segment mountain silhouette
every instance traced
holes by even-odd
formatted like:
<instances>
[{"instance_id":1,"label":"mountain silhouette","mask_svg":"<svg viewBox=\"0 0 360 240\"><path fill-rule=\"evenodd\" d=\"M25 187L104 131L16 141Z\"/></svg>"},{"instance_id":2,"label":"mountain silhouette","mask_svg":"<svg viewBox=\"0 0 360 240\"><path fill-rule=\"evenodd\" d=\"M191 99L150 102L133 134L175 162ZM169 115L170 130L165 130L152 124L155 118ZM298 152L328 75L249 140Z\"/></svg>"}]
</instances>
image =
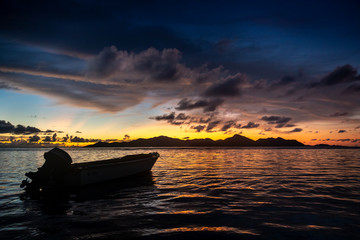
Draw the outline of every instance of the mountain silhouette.
<instances>
[{"instance_id":1,"label":"mountain silhouette","mask_svg":"<svg viewBox=\"0 0 360 240\"><path fill-rule=\"evenodd\" d=\"M217 140L216 142L218 146L256 146L256 142L255 141L243 136L237 134L232 137L228 138L224 140Z\"/></svg>"},{"instance_id":2,"label":"mountain silhouette","mask_svg":"<svg viewBox=\"0 0 360 240\"><path fill-rule=\"evenodd\" d=\"M259 139L255 141L246 137L237 134L229 138L222 140L213 140L209 138L203 139L183 140L175 138L164 136L160 136L147 139L142 138L127 142L112 142L114 143L99 142L95 144L86 146L89 147L240 147L259 146L257 147L266 146L306 146L300 142L296 140L288 140L281 138L275 138Z\"/></svg>"},{"instance_id":3,"label":"mountain silhouette","mask_svg":"<svg viewBox=\"0 0 360 240\"><path fill-rule=\"evenodd\" d=\"M286 140L282 138L278 137L279 138L274 138L258 139L256 142L258 146L303 146L305 145L301 143L296 140Z\"/></svg>"}]
</instances>

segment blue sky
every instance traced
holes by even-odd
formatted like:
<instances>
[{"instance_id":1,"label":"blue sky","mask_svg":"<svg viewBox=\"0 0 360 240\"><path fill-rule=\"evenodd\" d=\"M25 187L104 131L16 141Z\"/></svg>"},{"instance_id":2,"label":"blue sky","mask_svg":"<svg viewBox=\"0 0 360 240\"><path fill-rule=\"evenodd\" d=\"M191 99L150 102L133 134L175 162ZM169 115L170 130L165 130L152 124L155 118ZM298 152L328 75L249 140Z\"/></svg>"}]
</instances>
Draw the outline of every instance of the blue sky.
<instances>
[{"instance_id":1,"label":"blue sky","mask_svg":"<svg viewBox=\"0 0 360 240\"><path fill-rule=\"evenodd\" d=\"M254 138L276 136L299 139L307 143L346 143L359 144L360 111L359 106L360 22L358 1L135 1L5 1L0 4L0 85L1 117L3 129L9 129L7 124L33 126L42 131L33 133L41 136L48 128L59 135L79 136L85 139L122 139L125 134L134 138L161 134L177 137L204 137L223 138L236 133ZM0 130L3 141L18 135L8 130ZM276 123L264 119L291 119L280 128Z\"/></svg>"}]
</instances>

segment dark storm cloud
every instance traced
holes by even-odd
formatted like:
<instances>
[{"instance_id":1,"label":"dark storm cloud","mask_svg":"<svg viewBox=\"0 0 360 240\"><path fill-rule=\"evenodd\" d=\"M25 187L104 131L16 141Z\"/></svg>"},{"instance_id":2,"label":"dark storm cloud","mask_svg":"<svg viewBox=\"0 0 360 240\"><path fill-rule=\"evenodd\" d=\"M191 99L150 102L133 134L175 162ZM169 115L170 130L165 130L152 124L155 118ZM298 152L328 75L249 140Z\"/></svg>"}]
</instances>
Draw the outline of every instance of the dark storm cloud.
<instances>
[{"instance_id":1,"label":"dark storm cloud","mask_svg":"<svg viewBox=\"0 0 360 240\"><path fill-rule=\"evenodd\" d=\"M70 105L96 109L103 112L117 112L133 106L141 102L144 96L138 92L142 90L141 86L136 86L136 88L125 86L99 83L93 82L77 81L60 78L41 76L34 76L25 74L7 73L2 73L0 70L0 77L7 81L8 81L24 90L38 93L49 97L54 98L63 104L68 104Z\"/></svg>"},{"instance_id":2,"label":"dark storm cloud","mask_svg":"<svg viewBox=\"0 0 360 240\"><path fill-rule=\"evenodd\" d=\"M197 118L191 120L193 121L191 122L196 123L205 124L209 123L212 119L211 115L210 117L206 118L201 118L203 117L196 119Z\"/></svg>"},{"instance_id":3,"label":"dark storm cloud","mask_svg":"<svg viewBox=\"0 0 360 240\"><path fill-rule=\"evenodd\" d=\"M49 130L44 131L44 134L49 135L53 134L51 133L55 133L55 131L53 130L47 129Z\"/></svg>"},{"instance_id":4,"label":"dark storm cloud","mask_svg":"<svg viewBox=\"0 0 360 240\"><path fill-rule=\"evenodd\" d=\"M19 68L1 75L0 88L16 87L26 93L42 95L68 105L114 113L150 101L156 107L175 99L190 99L186 104L177 106L176 110L203 109L205 113L219 110L237 114L243 109L249 109L249 101L257 107L272 105L274 115L296 116L296 120L304 120L305 111L314 117L320 108L327 117L332 113L346 111L352 113L360 87L355 81L358 77L355 68L360 65L355 53L359 51L359 15L353 3L346 4L329 2L323 9L323 3L303 2L285 4L281 2L263 1L260 8L256 2L216 1L83 1L66 1L6 1L0 8L0 67ZM318 79L317 86L329 86L326 92L313 88L306 96L296 84L301 76L305 83ZM295 93L305 96L295 103L272 96L266 89L271 86L287 93L283 98ZM345 91L341 99L336 99L344 105L329 107L331 98L335 100L334 90L339 83L346 83L340 91ZM322 79L316 78L329 66L340 66ZM282 123L270 122L277 127L295 127L288 122ZM318 97L322 103L314 105L309 95ZM188 120L174 119L170 123L178 125ZM242 96L244 101L229 101L236 96ZM293 73L304 67L303 73L297 75ZM348 93L352 93L352 106L348 100ZM220 97L227 103L216 101L211 99ZM353 64L341 66L338 61ZM280 28L284 34L277 34ZM342 108L347 103L350 107ZM207 120L206 124L215 119ZM256 87L254 81L259 83Z\"/></svg>"},{"instance_id":5,"label":"dark storm cloud","mask_svg":"<svg viewBox=\"0 0 360 240\"><path fill-rule=\"evenodd\" d=\"M360 84L352 84L343 91L343 94L356 94L354 93L358 94L360 91Z\"/></svg>"},{"instance_id":6,"label":"dark storm cloud","mask_svg":"<svg viewBox=\"0 0 360 240\"><path fill-rule=\"evenodd\" d=\"M226 125L225 123L221 129L221 131L226 131L232 127L234 123L233 121L230 121L226 123Z\"/></svg>"},{"instance_id":7,"label":"dark storm cloud","mask_svg":"<svg viewBox=\"0 0 360 240\"><path fill-rule=\"evenodd\" d=\"M200 116L195 116L187 115L183 113L176 114L175 112L171 112L171 113L153 117L149 118L159 121L165 121L170 124L175 125L182 125L184 124L190 126L191 129L195 129L198 132L205 130L208 132L223 131L227 131L232 128L240 129L240 128L256 128L260 125L250 122L243 127L240 123L239 125L236 120L232 120L226 121L218 130L218 126L223 122L220 120L216 120L216 115L212 115L208 118L204 118Z\"/></svg>"},{"instance_id":8,"label":"dark storm cloud","mask_svg":"<svg viewBox=\"0 0 360 240\"><path fill-rule=\"evenodd\" d=\"M240 86L245 77L240 73L233 75L221 67L215 68L200 67L192 69L181 63L181 53L176 49L167 49L159 50L152 48L136 53L118 50L115 46L103 48L99 54L88 61L88 70L85 76L63 74L55 72L54 73L27 69L18 69L0 68L0 78L7 82L24 90L38 93L53 98L62 103L81 107L97 109L103 112L118 112L138 104L148 96L153 96L160 100L180 97L184 99L178 103L177 110L188 110L202 108L204 112L212 112L217 110L226 100L219 98L199 98L201 89L212 84L208 91L209 96L224 95L232 95L240 92ZM202 76L206 78L200 84L197 79ZM184 98L184 96L191 96L191 98ZM216 84L212 82L221 82ZM192 98L197 100L189 100Z\"/></svg>"},{"instance_id":9,"label":"dark storm cloud","mask_svg":"<svg viewBox=\"0 0 360 240\"><path fill-rule=\"evenodd\" d=\"M0 133L12 133L14 130L15 126L9 122L3 121L5 120L0 120Z\"/></svg>"},{"instance_id":10,"label":"dark storm cloud","mask_svg":"<svg viewBox=\"0 0 360 240\"><path fill-rule=\"evenodd\" d=\"M116 65L118 65L116 61L118 54L116 47L112 46L113 47L107 47L96 56L96 58L91 61L90 64L89 69L90 67L90 73L95 77L104 78L102 77L107 77L114 73L116 70L118 66Z\"/></svg>"},{"instance_id":11,"label":"dark storm cloud","mask_svg":"<svg viewBox=\"0 0 360 240\"><path fill-rule=\"evenodd\" d=\"M171 124L174 125L181 125L185 123L185 120L187 120L191 118L192 117L185 115L187 114L181 113L177 114L174 112L169 113L171 114L165 114L160 116L150 117L150 119L153 119L159 121L166 121Z\"/></svg>"},{"instance_id":12,"label":"dark storm cloud","mask_svg":"<svg viewBox=\"0 0 360 240\"><path fill-rule=\"evenodd\" d=\"M154 117L155 120L160 121L164 120L169 121L173 121L175 118L175 112L173 112L169 114L165 114L161 116L158 116Z\"/></svg>"},{"instance_id":13,"label":"dark storm cloud","mask_svg":"<svg viewBox=\"0 0 360 240\"><path fill-rule=\"evenodd\" d=\"M338 117L350 115L349 114L348 112L335 112L335 113L330 115L330 117Z\"/></svg>"},{"instance_id":14,"label":"dark storm cloud","mask_svg":"<svg viewBox=\"0 0 360 240\"><path fill-rule=\"evenodd\" d=\"M320 83L324 85L333 85L346 82L359 81L360 79L359 75L358 77L357 74L357 70L350 65L349 64L339 67L336 68L336 69L321 80Z\"/></svg>"},{"instance_id":15,"label":"dark storm cloud","mask_svg":"<svg viewBox=\"0 0 360 240\"><path fill-rule=\"evenodd\" d=\"M88 139L75 136L75 137L70 138L70 142L79 143L95 142L99 142L101 140L99 139Z\"/></svg>"},{"instance_id":16,"label":"dark storm cloud","mask_svg":"<svg viewBox=\"0 0 360 240\"><path fill-rule=\"evenodd\" d=\"M208 132L213 131L211 130L218 126L221 122L222 121L212 121L214 122L210 122L207 126L206 131Z\"/></svg>"},{"instance_id":17,"label":"dark storm cloud","mask_svg":"<svg viewBox=\"0 0 360 240\"><path fill-rule=\"evenodd\" d=\"M187 116L187 115L183 113L179 113L176 117L175 119L178 120L186 120L190 118L190 116Z\"/></svg>"},{"instance_id":18,"label":"dark storm cloud","mask_svg":"<svg viewBox=\"0 0 360 240\"><path fill-rule=\"evenodd\" d=\"M221 129L221 131L226 131L230 129L231 128L241 128L241 124L237 124L236 121L232 120L228 121L223 125L223 127Z\"/></svg>"},{"instance_id":19,"label":"dark storm cloud","mask_svg":"<svg viewBox=\"0 0 360 240\"><path fill-rule=\"evenodd\" d=\"M125 134L122 140L125 141L126 141L130 140L130 135L126 134Z\"/></svg>"},{"instance_id":20,"label":"dark storm cloud","mask_svg":"<svg viewBox=\"0 0 360 240\"><path fill-rule=\"evenodd\" d=\"M211 86L206 90L204 94L205 96L214 97L228 97L239 96L241 93L241 89L239 85L244 82L244 76L240 74L237 74L233 76L229 76L224 82L215 84Z\"/></svg>"},{"instance_id":21,"label":"dark storm cloud","mask_svg":"<svg viewBox=\"0 0 360 240\"><path fill-rule=\"evenodd\" d=\"M360 142L360 139L352 139L348 138L344 139L333 139L327 138L329 139L319 139L319 141L329 141L344 142L354 142L352 143Z\"/></svg>"},{"instance_id":22,"label":"dark storm cloud","mask_svg":"<svg viewBox=\"0 0 360 240\"><path fill-rule=\"evenodd\" d=\"M181 52L176 49L164 49L160 51L154 48L150 48L137 54L126 51L120 51L114 46L104 48L95 58L90 61L88 74L90 77L101 78L106 78L112 76L119 77L126 81L142 81L144 80L160 82L173 82L178 80L183 75L182 66L179 62L181 58Z\"/></svg>"},{"instance_id":23,"label":"dark storm cloud","mask_svg":"<svg viewBox=\"0 0 360 240\"><path fill-rule=\"evenodd\" d=\"M4 120L0 120L0 133L4 133L19 134L32 134L41 132L41 130L35 127L19 125L15 126L9 122L7 122Z\"/></svg>"},{"instance_id":24,"label":"dark storm cloud","mask_svg":"<svg viewBox=\"0 0 360 240\"><path fill-rule=\"evenodd\" d=\"M155 7L152 3L133 1L110 2L88 1L32 1L31 3L27 1L7 1L0 9L0 26L2 30L2 34L10 38L23 41L37 45L41 45L63 50L87 53L96 53L105 46L109 45L109 39L113 43L126 49L137 50L142 50L152 46L158 48L171 47L175 47L182 50L189 50L194 51L197 47L182 37L177 35L172 29L149 22L149 18L135 17L144 15L148 13L150 8L162 15L161 13L160 6Z\"/></svg>"},{"instance_id":25,"label":"dark storm cloud","mask_svg":"<svg viewBox=\"0 0 360 240\"><path fill-rule=\"evenodd\" d=\"M263 116L260 120L266 121L269 124L273 124L277 125L274 127L277 128L287 127L287 123L292 119L290 117L274 116Z\"/></svg>"},{"instance_id":26,"label":"dark storm cloud","mask_svg":"<svg viewBox=\"0 0 360 240\"><path fill-rule=\"evenodd\" d=\"M351 65L347 64L348 65L340 66L338 67L323 78L318 83L314 83L310 86L312 87L323 86L331 86L343 83L347 83L356 81L360 81L360 76L358 75L357 74L357 70L353 67Z\"/></svg>"},{"instance_id":27,"label":"dark storm cloud","mask_svg":"<svg viewBox=\"0 0 360 240\"><path fill-rule=\"evenodd\" d=\"M140 72L151 75L151 79L155 81L176 81L180 76L180 69L178 69L178 63L181 58L181 54L178 50L174 49L165 49L161 52L160 52L152 48L147 50L146 54L139 54L137 61L134 63L134 67L135 71Z\"/></svg>"},{"instance_id":28,"label":"dark storm cloud","mask_svg":"<svg viewBox=\"0 0 360 240\"><path fill-rule=\"evenodd\" d=\"M174 109L179 110L190 110L199 108L203 108L203 111L206 112L212 112L216 110L218 106L219 106L225 101L222 99L204 100L204 99L196 101L193 101L186 98L185 98L180 101L179 100L178 106Z\"/></svg>"},{"instance_id":29,"label":"dark storm cloud","mask_svg":"<svg viewBox=\"0 0 360 240\"><path fill-rule=\"evenodd\" d=\"M56 142L57 140L57 134L56 133L51 136L47 136L42 139L43 142Z\"/></svg>"},{"instance_id":30,"label":"dark storm cloud","mask_svg":"<svg viewBox=\"0 0 360 240\"><path fill-rule=\"evenodd\" d=\"M202 125L198 125L197 126L193 126L190 128L197 130L195 131L200 132L205 129L206 126Z\"/></svg>"},{"instance_id":31,"label":"dark storm cloud","mask_svg":"<svg viewBox=\"0 0 360 240\"><path fill-rule=\"evenodd\" d=\"M293 130L289 131L289 133L301 132L304 130L300 128L294 128Z\"/></svg>"},{"instance_id":32,"label":"dark storm cloud","mask_svg":"<svg viewBox=\"0 0 360 240\"><path fill-rule=\"evenodd\" d=\"M40 46L31 46L9 39L5 39L1 37L1 29L0 32L0 71L13 71L33 73L38 72L49 74L55 74L70 77L76 79L83 75L86 67L85 61L77 56L68 56L61 53L58 53L53 50L45 49ZM14 87L11 84L10 87Z\"/></svg>"},{"instance_id":33,"label":"dark storm cloud","mask_svg":"<svg viewBox=\"0 0 360 240\"><path fill-rule=\"evenodd\" d=\"M40 139L40 137L36 135L32 136L29 137L29 142L38 142Z\"/></svg>"},{"instance_id":34,"label":"dark storm cloud","mask_svg":"<svg viewBox=\"0 0 360 240\"><path fill-rule=\"evenodd\" d=\"M221 65L232 71L244 71L265 76L281 74L291 65L297 65L304 60L303 44L291 45L293 39L286 39L287 33L279 36L268 30L275 29L282 29L286 32L298 32L300 36L311 35L314 39L309 38L307 43L314 44L316 38L323 35L331 46L334 35L329 39L327 34L339 30L337 35L341 36L344 32L357 40L359 35L357 30L360 21L354 4L327 3L327 7L325 12L322 3L310 3L306 1L296 4L285 4L281 1L269 2L263 1L260 8L257 2L211 1L183 1L179 2L167 1L64 1L8 1L0 7L0 21L1 35L6 38L47 48L85 53L96 54L105 46L114 45L122 49L134 52L139 52L152 47L159 49L168 48L175 48L186 54L186 60L190 63L198 66L206 62L215 65ZM284 50L281 45L286 49L291 48L291 53L285 50L282 57L274 58L274 51ZM168 76L174 72L171 68L162 73ZM317 21L321 10L321 21ZM346 17L339 13L347 12ZM299 44L304 39L299 37ZM307 51L310 44L306 44ZM297 55L292 55L298 50ZM306 17L302 13L307 12Z\"/></svg>"},{"instance_id":35,"label":"dark storm cloud","mask_svg":"<svg viewBox=\"0 0 360 240\"><path fill-rule=\"evenodd\" d=\"M47 136L41 140L44 142L52 142L52 138L50 136Z\"/></svg>"},{"instance_id":36,"label":"dark storm cloud","mask_svg":"<svg viewBox=\"0 0 360 240\"><path fill-rule=\"evenodd\" d=\"M28 134L37 133L41 132L41 130L35 127L28 126L26 127L22 125L18 125L14 128L13 133L16 134Z\"/></svg>"},{"instance_id":37,"label":"dark storm cloud","mask_svg":"<svg viewBox=\"0 0 360 240\"><path fill-rule=\"evenodd\" d=\"M255 128L259 127L260 124L257 124L252 122L248 122L248 124L244 126L240 127L243 128L248 129Z\"/></svg>"},{"instance_id":38,"label":"dark storm cloud","mask_svg":"<svg viewBox=\"0 0 360 240\"><path fill-rule=\"evenodd\" d=\"M296 78L292 76L285 76L279 81L274 83L269 87L273 89L278 88L289 85L292 83L294 83L296 80Z\"/></svg>"}]
</instances>

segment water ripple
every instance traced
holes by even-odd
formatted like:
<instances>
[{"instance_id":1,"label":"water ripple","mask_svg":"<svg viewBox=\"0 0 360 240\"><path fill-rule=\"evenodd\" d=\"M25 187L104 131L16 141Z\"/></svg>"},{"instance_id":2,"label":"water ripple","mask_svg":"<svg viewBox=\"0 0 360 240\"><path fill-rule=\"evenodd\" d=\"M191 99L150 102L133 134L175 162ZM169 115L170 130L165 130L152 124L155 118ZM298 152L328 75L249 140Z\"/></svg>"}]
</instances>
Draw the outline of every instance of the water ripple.
<instances>
[{"instance_id":1,"label":"water ripple","mask_svg":"<svg viewBox=\"0 0 360 240\"><path fill-rule=\"evenodd\" d=\"M159 151L162 157L157 162L148 178L135 182L119 182L85 188L63 200L56 202L48 202L41 200L22 200L18 184L23 178L23 173L41 166L44 149L14 150L0 150L0 159L2 166L0 173L0 234L6 239L169 239L343 239L357 239L360 233L360 154L358 150L284 149L254 149L249 148L235 149L172 149L68 149L75 162L89 161L145 152Z\"/></svg>"}]
</instances>

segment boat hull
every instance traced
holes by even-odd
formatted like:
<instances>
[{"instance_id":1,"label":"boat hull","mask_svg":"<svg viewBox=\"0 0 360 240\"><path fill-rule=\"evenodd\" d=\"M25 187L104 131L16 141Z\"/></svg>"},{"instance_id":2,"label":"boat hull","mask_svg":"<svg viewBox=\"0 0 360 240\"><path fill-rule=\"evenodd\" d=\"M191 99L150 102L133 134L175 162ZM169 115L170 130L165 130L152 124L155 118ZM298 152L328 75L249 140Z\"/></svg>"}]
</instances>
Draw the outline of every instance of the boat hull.
<instances>
[{"instance_id":1,"label":"boat hull","mask_svg":"<svg viewBox=\"0 0 360 240\"><path fill-rule=\"evenodd\" d=\"M127 160L125 159L119 159L119 162L115 159L111 160L99 161L95 163L97 164L92 163L78 164L74 164L74 170L71 174L64 176L64 185L71 187L78 187L92 184L102 182L109 181L134 175L139 174L150 171L154 165L159 156L159 153L154 153L150 154L146 154L147 156L137 159L136 158Z\"/></svg>"}]
</instances>

